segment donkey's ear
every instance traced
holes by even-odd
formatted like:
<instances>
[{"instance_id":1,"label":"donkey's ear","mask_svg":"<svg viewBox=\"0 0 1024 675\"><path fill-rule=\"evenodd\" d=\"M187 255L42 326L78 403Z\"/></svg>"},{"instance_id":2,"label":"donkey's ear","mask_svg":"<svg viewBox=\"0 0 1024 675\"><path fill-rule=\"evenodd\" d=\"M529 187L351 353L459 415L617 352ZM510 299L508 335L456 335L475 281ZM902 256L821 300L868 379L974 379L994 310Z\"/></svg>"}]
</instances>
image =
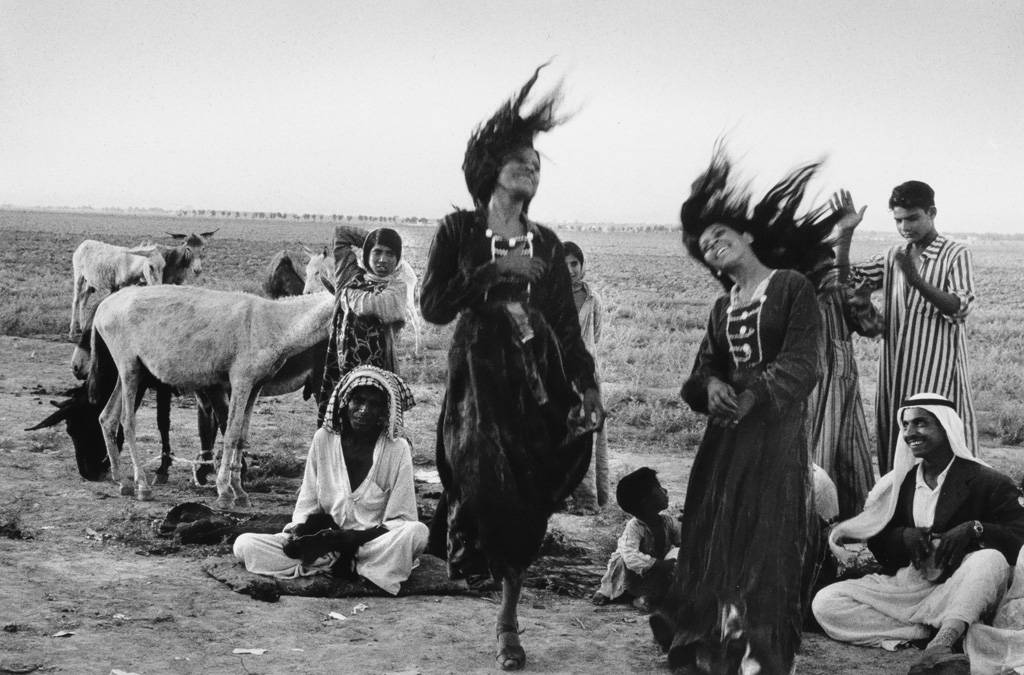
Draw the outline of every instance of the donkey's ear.
<instances>
[{"instance_id":1,"label":"donkey's ear","mask_svg":"<svg viewBox=\"0 0 1024 675\"><path fill-rule=\"evenodd\" d=\"M206 239L208 239L212 237L220 228L218 228L212 231L200 233L200 236Z\"/></svg>"},{"instance_id":2,"label":"donkey's ear","mask_svg":"<svg viewBox=\"0 0 1024 675\"><path fill-rule=\"evenodd\" d=\"M53 413L35 426L25 429L25 431L33 431L54 426L67 419L71 412L71 406L66 404L62 405L50 402L58 406L58 410Z\"/></svg>"}]
</instances>

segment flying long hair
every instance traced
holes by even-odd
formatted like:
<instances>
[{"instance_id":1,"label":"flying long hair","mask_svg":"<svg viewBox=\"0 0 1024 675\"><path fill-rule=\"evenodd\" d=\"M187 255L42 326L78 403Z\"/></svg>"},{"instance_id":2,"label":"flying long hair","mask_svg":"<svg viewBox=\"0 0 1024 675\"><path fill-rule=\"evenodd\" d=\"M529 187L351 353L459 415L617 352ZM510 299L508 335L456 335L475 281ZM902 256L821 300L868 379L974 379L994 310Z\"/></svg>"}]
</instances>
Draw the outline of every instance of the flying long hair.
<instances>
[{"instance_id":1,"label":"flying long hair","mask_svg":"<svg viewBox=\"0 0 1024 675\"><path fill-rule=\"evenodd\" d=\"M495 187L504 160L511 152L524 147L533 148L533 141L537 134L549 131L568 120L571 115L559 115L558 110L563 98L561 82L539 100L530 113L524 117L521 113L522 106L538 78L540 72L548 63L540 66L515 96L504 103L491 118L479 126L470 137L462 166L467 186L477 210L484 210ZM528 210L529 202L524 205L524 211Z\"/></svg>"},{"instance_id":2,"label":"flying long hair","mask_svg":"<svg viewBox=\"0 0 1024 675\"><path fill-rule=\"evenodd\" d=\"M810 163L799 167L779 182L752 208L749 187L730 181L732 166L721 143L715 148L710 165L692 185L691 194L682 205L680 213L683 243L690 255L713 272L727 290L733 285L728 275L721 275L705 261L699 242L702 233L713 224L721 224L753 237L752 250L762 263L774 269L791 269L806 274L817 287L827 271L834 254L830 239L841 214L831 212L827 204L814 208L802 215L797 216L809 181L821 166L821 162Z\"/></svg>"}]
</instances>

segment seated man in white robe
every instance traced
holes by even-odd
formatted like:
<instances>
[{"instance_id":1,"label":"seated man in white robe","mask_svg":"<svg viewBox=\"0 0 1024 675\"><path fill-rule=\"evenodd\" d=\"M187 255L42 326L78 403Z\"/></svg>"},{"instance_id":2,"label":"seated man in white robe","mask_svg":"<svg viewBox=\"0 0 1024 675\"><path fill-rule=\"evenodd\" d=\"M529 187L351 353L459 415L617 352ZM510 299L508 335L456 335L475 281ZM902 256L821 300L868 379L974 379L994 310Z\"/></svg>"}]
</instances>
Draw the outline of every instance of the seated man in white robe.
<instances>
[{"instance_id":1,"label":"seated man in white robe","mask_svg":"<svg viewBox=\"0 0 1024 675\"><path fill-rule=\"evenodd\" d=\"M403 412L414 404L411 392L398 375L367 365L353 370L342 379L331 397L323 426L315 432L306 462L305 473L291 521L279 535L243 534L234 543L234 553L250 572L288 579L320 573L333 573L338 576L358 575L391 594L396 594L413 569L427 542L428 528L418 521L410 445L400 434ZM295 536L311 526L318 531L325 523L327 528L304 536Z\"/></svg>"},{"instance_id":2,"label":"seated man in white robe","mask_svg":"<svg viewBox=\"0 0 1024 675\"><path fill-rule=\"evenodd\" d=\"M847 554L840 544L845 541L865 541L884 571L824 587L813 599L812 610L823 629L833 639L865 646L883 646L887 644L930 639L924 653L910 669L910 675L940 674L967 675L971 672L970 659L957 649L966 629L993 610L1004 592L1012 567L1024 542L1024 511L1012 480L972 456L965 441L963 425L951 401L935 394L918 394L905 401L898 414L904 431L897 444L893 470L882 478L869 495L863 513L836 526L829 537L834 553L842 560Z\"/></svg>"}]
</instances>

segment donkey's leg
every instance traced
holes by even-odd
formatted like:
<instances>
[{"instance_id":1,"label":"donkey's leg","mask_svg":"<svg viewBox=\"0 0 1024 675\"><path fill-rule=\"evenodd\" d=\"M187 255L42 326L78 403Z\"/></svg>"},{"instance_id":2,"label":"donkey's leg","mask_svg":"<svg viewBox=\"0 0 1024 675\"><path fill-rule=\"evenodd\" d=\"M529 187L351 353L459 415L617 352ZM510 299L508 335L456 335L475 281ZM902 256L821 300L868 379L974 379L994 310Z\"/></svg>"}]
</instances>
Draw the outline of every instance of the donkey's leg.
<instances>
[{"instance_id":1,"label":"donkey's leg","mask_svg":"<svg viewBox=\"0 0 1024 675\"><path fill-rule=\"evenodd\" d=\"M122 398L121 394L122 384L119 376L114 389L99 416L99 422L110 462L110 475L112 480L120 485L120 494L129 496L135 492L132 483L122 477L120 462L120 450L118 446L116 437L121 423L121 416Z\"/></svg>"},{"instance_id":2,"label":"donkey's leg","mask_svg":"<svg viewBox=\"0 0 1024 675\"><path fill-rule=\"evenodd\" d=\"M170 417L170 410L172 394L172 387L161 383L154 387L157 400L157 421L161 442L161 462L154 478L154 484L167 484L169 475L169 468L172 462L169 439Z\"/></svg>"},{"instance_id":3,"label":"donkey's leg","mask_svg":"<svg viewBox=\"0 0 1024 675\"><path fill-rule=\"evenodd\" d=\"M206 485L209 475L215 472L214 465L214 451L219 427L222 434L225 430L228 411L228 404L223 390L218 387L212 387L195 393L197 405L197 424L201 447L200 453L197 457L200 463L193 466L193 477L196 485Z\"/></svg>"},{"instance_id":4,"label":"donkey's leg","mask_svg":"<svg viewBox=\"0 0 1024 675\"><path fill-rule=\"evenodd\" d=\"M86 283L84 276L76 270L73 282L73 293L69 334L69 339L75 339L76 324L78 323L78 313L80 298Z\"/></svg>"},{"instance_id":5,"label":"donkey's leg","mask_svg":"<svg viewBox=\"0 0 1024 675\"><path fill-rule=\"evenodd\" d=\"M228 407L227 426L224 437L223 453L216 481L218 493L217 508L228 509L233 503L237 506L248 506L248 497L241 488L240 474L241 464L241 451L239 447L245 412L253 386L248 382L233 383Z\"/></svg>"},{"instance_id":6,"label":"donkey's leg","mask_svg":"<svg viewBox=\"0 0 1024 675\"><path fill-rule=\"evenodd\" d=\"M256 387L251 391L243 414L242 427L236 446L238 469L232 466L231 485L234 495L234 506L239 507L250 507L250 500L248 495L244 490L242 480L245 464L244 451L248 438L249 425L254 405L259 395L260 387Z\"/></svg>"},{"instance_id":7,"label":"donkey's leg","mask_svg":"<svg viewBox=\"0 0 1024 675\"><path fill-rule=\"evenodd\" d=\"M152 493L144 463L140 460L136 440L136 422L135 405L140 376L139 368L141 364L133 363L121 371L122 397L122 425L124 432L125 443L128 447L130 456L134 467L135 493L137 500L148 501L152 499Z\"/></svg>"}]
</instances>

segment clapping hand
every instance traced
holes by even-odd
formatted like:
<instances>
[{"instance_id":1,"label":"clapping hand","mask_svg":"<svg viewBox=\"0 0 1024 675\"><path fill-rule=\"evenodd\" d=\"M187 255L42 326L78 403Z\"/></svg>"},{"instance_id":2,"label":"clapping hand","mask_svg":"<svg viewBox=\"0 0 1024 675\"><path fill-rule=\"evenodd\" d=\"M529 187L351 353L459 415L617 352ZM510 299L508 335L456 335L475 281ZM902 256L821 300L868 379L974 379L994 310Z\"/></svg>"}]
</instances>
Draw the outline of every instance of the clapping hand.
<instances>
[{"instance_id":1,"label":"clapping hand","mask_svg":"<svg viewBox=\"0 0 1024 675\"><path fill-rule=\"evenodd\" d=\"M735 416L737 411L737 396L732 386L712 376L707 382L708 404L708 410L712 423L721 426L731 426L732 420Z\"/></svg>"},{"instance_id":2,"label":"clapping hand","mask_svg":"<svg viewBox=\"0 0 1024 675\"><path fill-rule=\"evenodd\" d=\"M965 522L939 535L939 542L936 548L935 557L936 565L944 569L952 570L958 567L964 556L969 545L974 539L973 522Z\"/></svg>"},{"instance_id":3,"label":"clapping hand","mask_svg":"<svg viewBox=\"0 0 1024 675\"><path fill-rule=\"evenodd\" d=\"M748 389L737 395L732 386L713 377L708 382L708 408L712 423L723 427L734 427L745 417L750 413L756 403L755 395Z\"/></svg>"},{"instance_id":4,"label":"clapping hand","mask_svg":"<svg viewBox=\"0 0 1024 675\"><path fill-rule=\"evenodd\" d=\"M894 258L899 268L909 282L920 277L916 262L920 255L914 247L908 244L906 248L899 249L894 253Z\"/></svg>"},{"instance_id":5,"label":"clapping hand","mask_svg":"<svg viewBox=\"0 0 1024 675\"><path fill-rule=\"evenodd\" d=\"M908 527L903 530L902 534L903 542L908 551L911 561L915 568L919 569L924 561L930 553L929 528L912 528Z\"/></svg>"},{"instance_id":6,"label":"clapping hand","mask_svg":"<svg viewBox=\"0 0 1024 675\"><path fill-rule=\"evenodd\" d=\"M506 255L498 257L495 262L500 274L504 276L512 276L527 282L532 283L539 281L547 269L544 260L511 252Z\"/></svg>"},{"instance_id":7,"label":"clapping hand","mask_svg":"<svg viewBox=\"0 0 1024 675\"><path fill-rule=\"evenodd\" d=\"M839 232L844 234L851 233L859 225L862 220L867 207L866 205L857 210L853 202L850 192L846 190L840 190L833 194L829 203L833 212L842 214L841 219L837 222L836 227Z\"/></svg>"}]
</instances>

